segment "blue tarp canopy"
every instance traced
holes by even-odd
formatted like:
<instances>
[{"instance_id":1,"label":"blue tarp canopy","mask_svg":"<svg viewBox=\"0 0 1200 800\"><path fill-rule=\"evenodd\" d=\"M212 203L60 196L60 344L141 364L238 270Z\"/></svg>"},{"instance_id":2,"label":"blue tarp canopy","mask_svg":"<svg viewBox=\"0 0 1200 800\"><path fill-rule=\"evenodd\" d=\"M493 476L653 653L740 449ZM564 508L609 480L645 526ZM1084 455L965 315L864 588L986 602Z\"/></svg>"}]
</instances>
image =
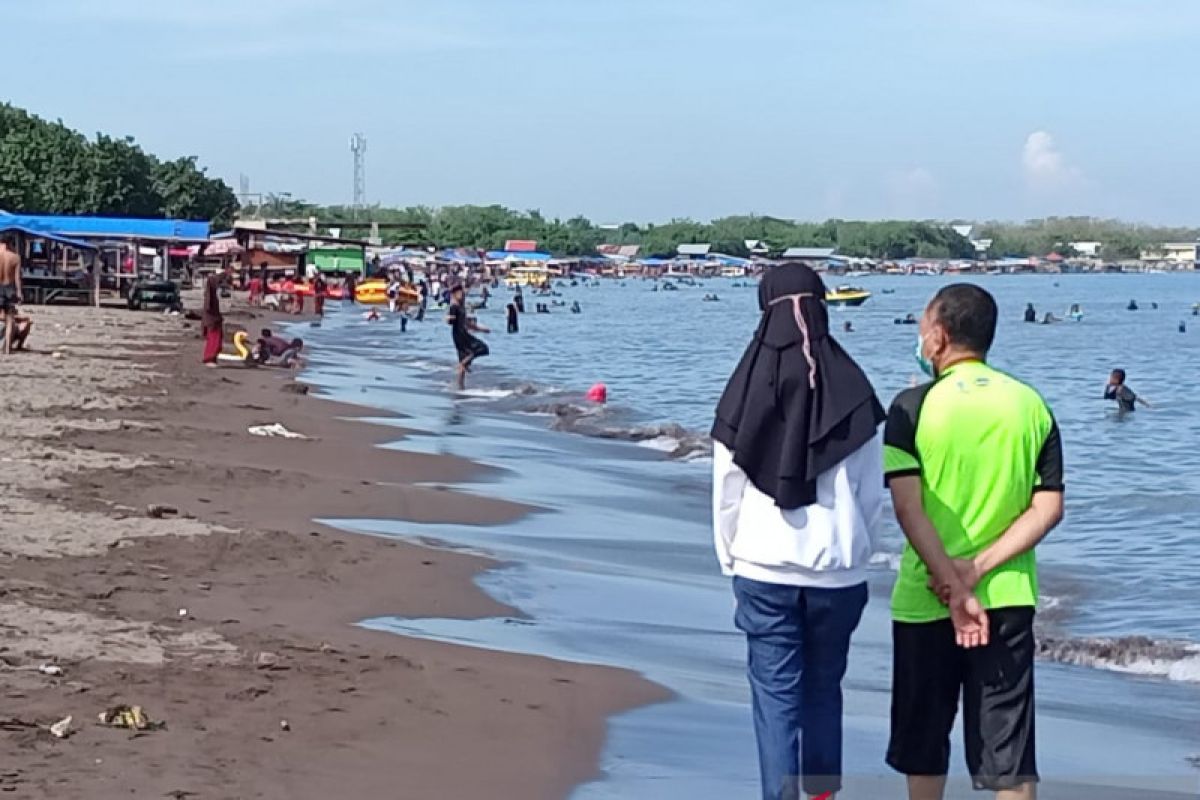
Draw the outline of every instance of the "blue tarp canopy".
<instances>
[{"instance_id":1,"label":"blue tarp canopy","mask_svg":"<svg viewBox=\"0 0 1200 800\"><path fill-rule=\"evenodd\" d=\"M486 255L488 260L506 260L511 259L523 261L549 261L553 257L548 253L529 251L509 251L499 250L497 251L488 251Z\"/></svg>"},{"instance_id":2,"label":"blue tarp canopy","mask_svg":"<svg viewBox=\"0 0 1200 800\"><path fill-rule=\"evenodd\" d=\"M18 225L7 224L8 217L0 216L0 234L12 232L18 232L31 237L51 241L81 250L93 251L97 249L94 245L54 234Z\"/></svg>"},{"instance_id":3,"label":"blue tarp canopy","mask_svg":"<svg viewBox=\"0 0 1200 800\"><path fill-rule=\"evenodd\" d=\"M750 266L752 263L751 259L738 257L730 255L717 253L719 254L710 254L710 260L714 260L726 266Z\"/></svg>"},{"instance_id":4,"label":"blue tarp canopy","mask_svg":"<svg viewBox=\"0 0 1200 800\"><path fill-rule=\"evenodd\" d=\"M50 234L71 236L137 238L164 240L205 240L209 238L210 226L208 222L163 219L7 214L0 214L0 226L13 226L28 229L41 235Z\"/></svg>"},{"instance_id":5,"label":"blue tarp canopy","mask_svg":"<svg viewBox=\"0 0 1200 800\"><path fill-rule=\"evenodd\" d=\"M461 263L479 263L480 259L476 254L460 249L444 249L437 254L437 259L445 261L451 261Z\"/></svg>"},{"instance_id":6,"label":"blue tarp canopy","mask_svg":"<svg viewBox=\"0 0 1200 800\"><path fill-rule=\"evenodd\" d=\"M641 259L640 263L641 263L647 266L660 266L673 263L673 259L654 257Z\"/></svg>"}]
</instances>

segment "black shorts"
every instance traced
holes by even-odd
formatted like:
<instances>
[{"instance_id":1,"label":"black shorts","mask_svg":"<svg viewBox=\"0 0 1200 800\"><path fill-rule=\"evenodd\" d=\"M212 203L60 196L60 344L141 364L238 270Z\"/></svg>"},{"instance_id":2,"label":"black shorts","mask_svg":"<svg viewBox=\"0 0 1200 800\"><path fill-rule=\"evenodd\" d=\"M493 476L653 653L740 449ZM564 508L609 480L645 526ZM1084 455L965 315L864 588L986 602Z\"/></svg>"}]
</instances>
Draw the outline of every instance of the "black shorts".
<instances>
[{"instance_id":1,"label":"black shorts","mask_svg":"<svg viewBox=\"0 0 1200 800\"><path fill-rule=\"evenodd\" d=\"M893 622L894 655L891 733L886 763L902 774L940 776L949 773L950 736L962 693L966 763L976 789L1005 790L1038 780L1035 753L1034 663L1033 607L1015 607L989 610L990 642L985 648L964 649L957 646L951 620L923 623Z\"/></svg>"},{"instance_id":2,"label":"black shorts","mask_svg":"<svg viewBox=\"0 0 1200 800\"><path fill-rule=\"evenodd\" d=\"M467 339L456 343L460 363L468 364L479 358L486 356L491 352L487 344L481 340L474 337L470 337Z\"/></svg>"},{"instance_id":3,"label":"black shorts","mask_svg":"<svg viewBox=\"0 0 1200 800\"><path fill-rule=\"evenodd\" d=\"M0 286L0 312L6 313L15 312L21 299L17 290L15 284L4 284Z\"/></svg>"}]
</instances>

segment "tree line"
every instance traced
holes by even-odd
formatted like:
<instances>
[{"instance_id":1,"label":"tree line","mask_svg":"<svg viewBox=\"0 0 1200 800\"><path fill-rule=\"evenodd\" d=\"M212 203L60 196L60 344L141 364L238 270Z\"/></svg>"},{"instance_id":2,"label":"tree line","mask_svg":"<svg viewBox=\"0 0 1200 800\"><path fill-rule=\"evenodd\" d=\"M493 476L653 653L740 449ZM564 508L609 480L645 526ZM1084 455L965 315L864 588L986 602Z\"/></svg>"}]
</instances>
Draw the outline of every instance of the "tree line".
<instances>
[{"instance_id":1,"label":"tree line","mask_svg":"<svg viewBox=\"0 0 1200 800\"><path fill-rule=\"evenodd\" d=\"M642 256L673 256L681 243L708 243L717 252L744 257L751 255L747 241L760 241L775 255L790 247L831 247L843 256L885 259L924 258L976 258L977 252L973 242L956 231L954 226L972 223L971 239L991 239L987 258L1045 256L1055 252L1065 257L1078 256L1070 243L1101 242L1100 257L1110 260L1137 258L1141 252L1168 241L1196 241L1200 236L1198 228L1142 226L1117 220L1082 217L1056 217L1017 223L996 222L876 221L847 221L803 222L764 216L731 216L704 222L681 218L658 224L625 223L618 226L598 226L580 215L569 219L549 218L537 210L519 211L498 205L394 208L375 206L356 211L346 206L321 206L283 196L268 196L260 205L243 208L244 215L299 220L315 217L323 223L337 222L347 235L364 235L368 219L380 223L405 223L424 227L417 229L380 231L385 244L501 249L509 239L535 239L541 248L560 256L592 255L601 244L638 245Z\"/></svg>"},{"instance_id":2,"label":"tree line","mask_svg":"<svg viewBox=\"0 0 1200 800\"><path fill-rule=\"evenodd\" d=\"M0 209L12 212L75 215L162 217L210 221L218 228L231 226L238 208L237 198L225 181L207 176L193 155L166 161L146 152L130 138L114 138L100 133L93 140L57 121L52 123L8 104L0 104Z\"/></svg>"}]
</instances>

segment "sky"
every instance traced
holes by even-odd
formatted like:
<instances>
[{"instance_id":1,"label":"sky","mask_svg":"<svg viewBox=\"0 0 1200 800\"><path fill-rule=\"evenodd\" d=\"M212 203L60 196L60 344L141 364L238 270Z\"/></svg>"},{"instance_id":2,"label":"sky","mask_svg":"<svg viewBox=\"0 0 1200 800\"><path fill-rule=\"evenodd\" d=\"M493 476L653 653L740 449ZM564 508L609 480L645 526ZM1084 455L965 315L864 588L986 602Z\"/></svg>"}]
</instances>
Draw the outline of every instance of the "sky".
<instances>
[{"instance_id":1,"label":"sky","mask_svg":"<svg viewBox=\"0 0 1200 800\"><path fill-rule=\"evenodd\" d=\"M1199 221L1200 107L1192 87L1200 5L1196 0L189 0L0 0L6 33L0 99L84 131L132 136L160 157L191 155L237 190L244 174L253 192L282 193L328 205L352 200L351 133L366 134L367 200L386 205L500 204L562 217L582 214L601 224L752 213L799 219L854 218L1006 219L1082 214L1166 224L1195 224Z\"/></svg>"}]
</instances>

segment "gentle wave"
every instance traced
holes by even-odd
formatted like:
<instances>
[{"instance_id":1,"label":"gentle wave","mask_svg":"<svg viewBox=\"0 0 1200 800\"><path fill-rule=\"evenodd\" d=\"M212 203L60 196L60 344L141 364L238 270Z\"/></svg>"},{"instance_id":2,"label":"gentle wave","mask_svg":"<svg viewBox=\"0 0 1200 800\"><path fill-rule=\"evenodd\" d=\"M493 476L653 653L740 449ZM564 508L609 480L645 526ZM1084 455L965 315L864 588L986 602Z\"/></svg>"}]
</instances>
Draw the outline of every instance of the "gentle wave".
<instances>
[{"instance_id":1,"label":"gentle wave","mask_svg":"<svg viewBox=\"0 0 1200 800\"><path fill-rule=\"evenodd\" d=\"M1154 639L1142 636L1129 636L1112 638L1094 637L1069 637L1041 634L1038 638L1038 656L1044 660L1071 665L1102 669L1123 673L1156 677L1179 682L1200 683L1200 645L1189 642Z\"/></svg>"},{"instance_id":2,"label":"gentle wave","mask_svg":"<svg viewBox=\"0 0 1200 800\"><path fill-rule=\"evenodd\" d=\"M666 454L669 458L689 461L710 457L712 452L709 435L692 431L674 423L647 425L624 425L615 423L612 418L627 415L623 410L586 401L580 394L563 392L526 383L510 388L491 388L468 390L459 394L475 399L506 400L514 398L537 398L532 402L509 404L508 409L522 414L552 417L551 429L602 439L626 441Z\"/></svg>"}]
</instances>

